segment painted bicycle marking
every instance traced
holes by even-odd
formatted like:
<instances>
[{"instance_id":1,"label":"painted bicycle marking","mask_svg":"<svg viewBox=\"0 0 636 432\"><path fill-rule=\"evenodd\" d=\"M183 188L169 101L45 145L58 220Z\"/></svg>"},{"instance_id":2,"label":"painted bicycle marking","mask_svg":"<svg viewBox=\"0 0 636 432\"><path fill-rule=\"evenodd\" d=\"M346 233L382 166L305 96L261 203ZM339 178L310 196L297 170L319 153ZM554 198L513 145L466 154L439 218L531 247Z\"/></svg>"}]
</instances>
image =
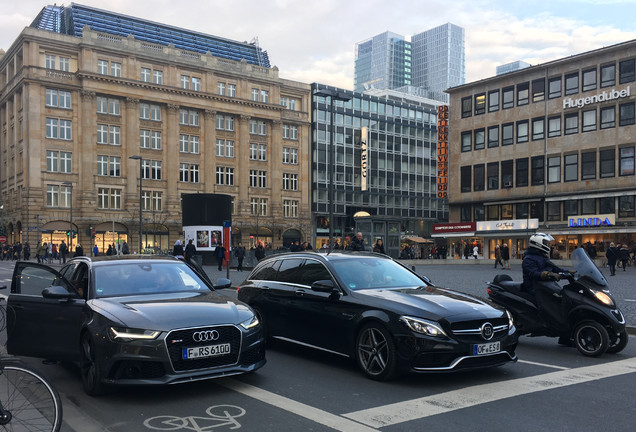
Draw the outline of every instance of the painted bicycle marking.
<instances>
[{"instance_id":1,"label":"painted bicycle marking","mask_svg":"<svg viewBox=\"0 0 636 432\"><path fill-rule=\"evenodd\" d=\"M144 424L147 428L157 430L188 430L198 432L203 432L228 425L230 429L237 429L241 428L241 424L235 419L244 415L246 411L241 407L230 405L217 405L208 407L206 410L208 417L192 416L183 417L164 415L152 417L145 420Z\"/></svg>"}]
</instances>

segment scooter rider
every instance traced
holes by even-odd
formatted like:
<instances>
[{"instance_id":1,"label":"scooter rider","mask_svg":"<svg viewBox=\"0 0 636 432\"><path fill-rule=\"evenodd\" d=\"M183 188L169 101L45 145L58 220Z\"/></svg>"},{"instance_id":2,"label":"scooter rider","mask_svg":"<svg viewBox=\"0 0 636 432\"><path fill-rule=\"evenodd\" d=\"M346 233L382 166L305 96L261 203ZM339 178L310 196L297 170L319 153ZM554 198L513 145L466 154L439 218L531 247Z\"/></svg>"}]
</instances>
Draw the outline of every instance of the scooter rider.
<instances>
[{"instance_id":1,"label":"scooter rider","mask_svg":"<svg viewBox=\"0 0 636 432\"><path fill-rule=\"evenodd\" d=\"M543 319L559 327L567 325L562 312L561 302L562 294L561 295L562 287L557 284L549 281L559 281L561 277L558 273L564 273L569 271L557 266L549 260L550 244L554 239L551 235L542 233L536 233L529 238L529 246L525 253L522 263L523 277L523 290L524 290L534 295L539 312Z\"/></svg>"}]
</instances>

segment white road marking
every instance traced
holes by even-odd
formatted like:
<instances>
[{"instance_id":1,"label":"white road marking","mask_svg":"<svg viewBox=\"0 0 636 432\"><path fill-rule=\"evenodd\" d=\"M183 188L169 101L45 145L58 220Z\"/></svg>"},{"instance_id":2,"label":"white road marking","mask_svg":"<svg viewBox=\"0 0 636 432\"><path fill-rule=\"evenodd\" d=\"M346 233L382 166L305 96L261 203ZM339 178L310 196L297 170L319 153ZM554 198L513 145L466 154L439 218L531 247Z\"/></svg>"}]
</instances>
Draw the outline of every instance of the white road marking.
<instances>
[{"instance_id":1,"label":"white road marking","mask_svg":"<svg viewBox=\"0 0 636 432\"><path fill-rule=\"evenodd\" d=\"M273 406L326 426L338 431L347 432L378 432L377 429L373 429L351 420L342 417L296 401L262 389L229 378L216 381L217 383L225 387Z\"/></svg>"},{"instance_id":2,"label":"white road marking","mask_svg":"<svg viewBox=\"0 0 636 432\"><path fill-rule=\"evenodd\" d=\"M530 377L475 386L448 392L345 414L343 416L372 427L378 428L402 423L477 405L526 394L568 386L636 372L636 357L625 360L556 372Z\"/></svg>"},{"instance_id":3,"label":"white road marking","mask_svg":"<svg viewBox=\"0 0 636 432\"><path fill-rule=\"evenodd\" d=\"M636 299L623 299L623 301L630 302L636 302Z\"/></svg>"},{"instance_id":4,"label":"white road marking","mask_svg":"<svg viewBox=\"0 0 636 432\"><path fill-rule=\"evenodd\" d=\"M543 363L535 362L524 360L518 360L519 363L529 364L539 366L550 368L564 370L568 370L572 368L553 365Z\"/></svg>"}]
</instances>

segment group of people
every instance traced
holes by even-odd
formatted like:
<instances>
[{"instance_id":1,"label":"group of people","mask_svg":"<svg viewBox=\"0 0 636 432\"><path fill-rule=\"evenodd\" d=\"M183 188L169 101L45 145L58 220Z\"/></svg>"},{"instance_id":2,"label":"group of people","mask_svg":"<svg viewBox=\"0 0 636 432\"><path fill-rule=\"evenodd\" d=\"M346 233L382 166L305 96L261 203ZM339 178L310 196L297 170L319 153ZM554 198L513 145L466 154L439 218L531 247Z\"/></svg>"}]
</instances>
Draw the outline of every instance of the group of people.
<instances>
[{"instance_id":1,"label":"group of people","mask_svg":"<svg viewBox=\"0 0 636 432\"><path fill-rule=\"evenodd\" d=\"M611 242L606 254L607 263L610 270L610 275L613 276L615 275L617 263L618 263L620 269L620 264L622 264L623 271L625 271L628 263L631 258L630 256L631 252L626 244L616 244L613 242ZM636 258L636 244L633 248L634 257Z\"/></svg>"},{"instance_id":2,"label":"group of people","mask_svg":"<svg viewBox=\"0 0 636 432\"><path fill-rule=\"evenodd\" d=\"M11 245L7 243L3 243L1 250L1 260L18 260L24 257L25 261L29 259L31 251L29 243L25 242L23 246L19 241Z\"/></svg>"},{"instance_id":3,"label":"group of people","mask_svg":"<svg viewBox=\"0 0 636 432\"><path fill-rule=\"evenodd\" d=\"M497 268L498 263L502 269L511 269L510 264L510 252L507 243L504 242L501 246L498 243L495 247L495 261L494 268Z\"/></svg>"}]
</instances>

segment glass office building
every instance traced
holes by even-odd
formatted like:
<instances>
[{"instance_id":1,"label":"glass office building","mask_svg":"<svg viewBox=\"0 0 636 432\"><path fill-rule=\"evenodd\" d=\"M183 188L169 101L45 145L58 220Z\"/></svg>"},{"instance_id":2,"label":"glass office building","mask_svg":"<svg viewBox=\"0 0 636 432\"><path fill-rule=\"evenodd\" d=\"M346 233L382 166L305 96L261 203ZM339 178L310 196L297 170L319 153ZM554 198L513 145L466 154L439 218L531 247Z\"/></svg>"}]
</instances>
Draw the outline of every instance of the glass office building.
<instances>
[{"instance_id":1,"label":"glass office building","mask_svg":"<svg viewBox=\"0 0 636 432\"><path fill-rule=\"evenodd\" d=\"M386 32L356 44L356 51L354 85L354 91L360 92L371 89L391 89L411 84L411 49L410 44L403 36L390 32Z\"/></svg>"}]
</instances>

